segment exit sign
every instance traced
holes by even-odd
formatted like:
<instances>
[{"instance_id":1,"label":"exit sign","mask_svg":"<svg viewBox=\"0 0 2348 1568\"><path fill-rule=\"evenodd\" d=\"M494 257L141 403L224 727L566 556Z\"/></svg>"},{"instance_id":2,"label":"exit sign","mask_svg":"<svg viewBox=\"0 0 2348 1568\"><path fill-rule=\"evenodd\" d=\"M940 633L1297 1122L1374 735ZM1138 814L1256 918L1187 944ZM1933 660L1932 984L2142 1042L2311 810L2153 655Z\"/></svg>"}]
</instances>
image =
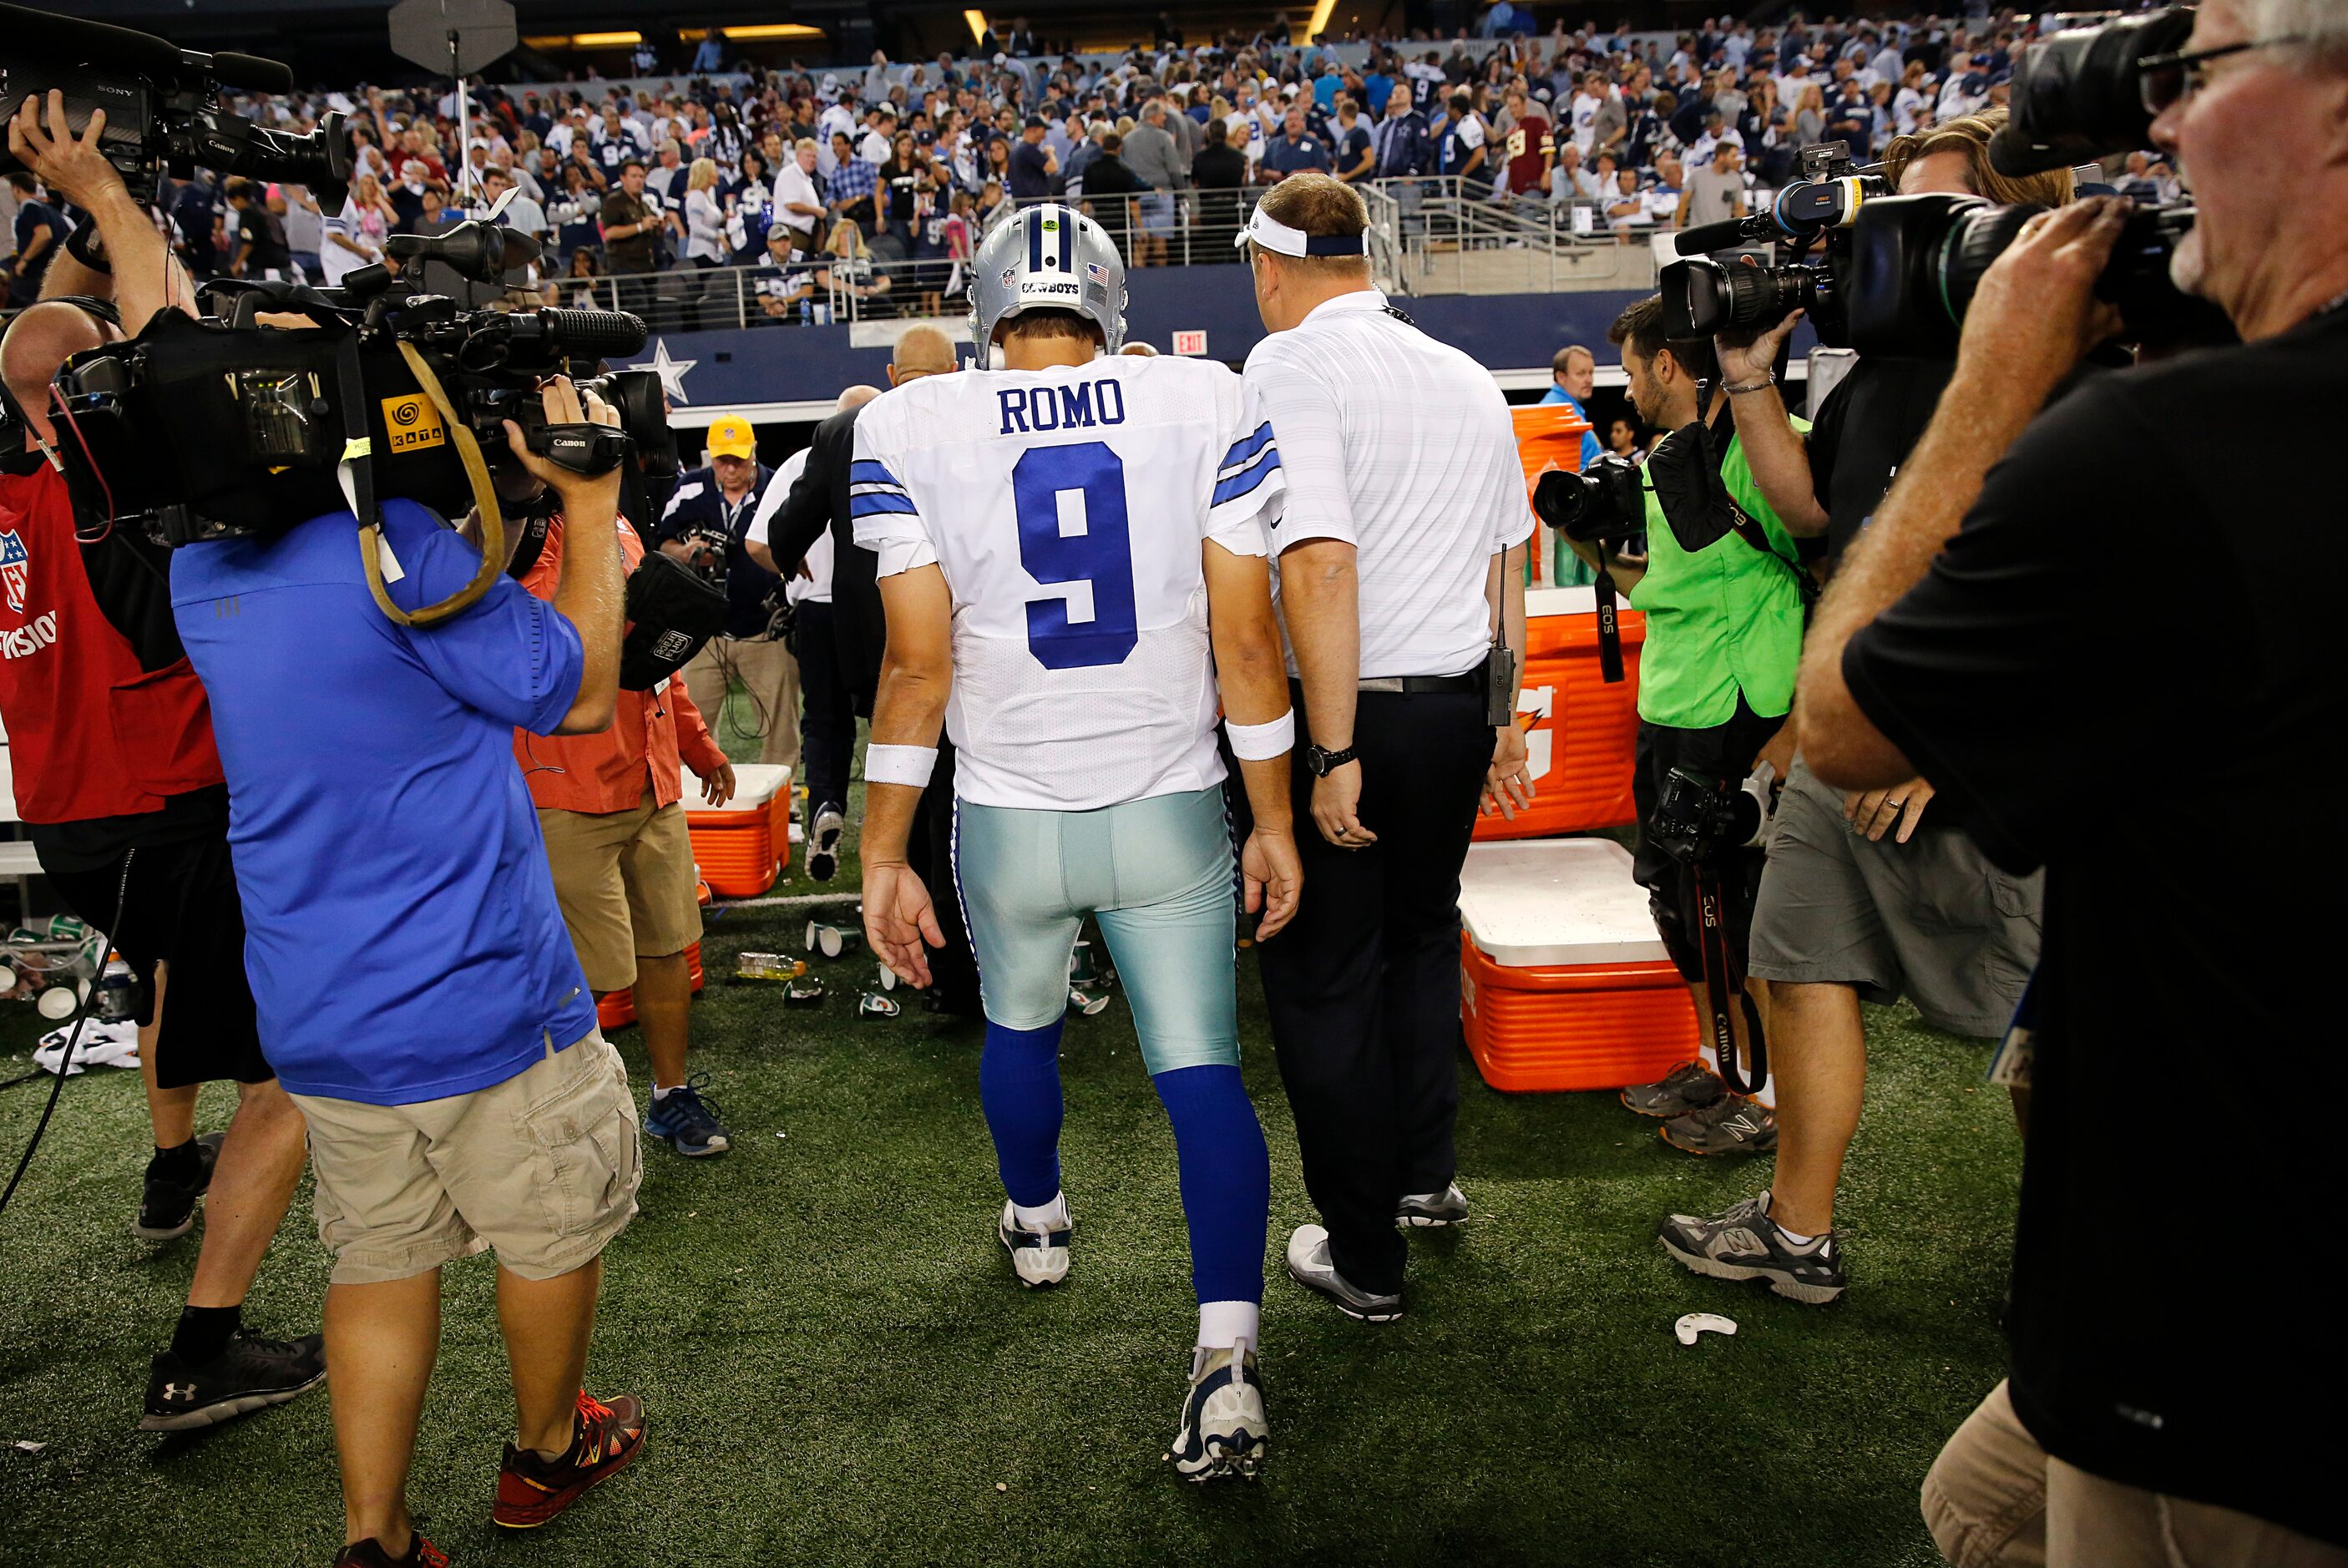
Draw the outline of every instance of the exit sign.
<instances>
[{"instance_id":1,"label":"exit sign","mask_svg":"<svg viewBox=\"0 0 2348 1568\"><path fill-rule=\"evenodd\" d=\"M1178 356L1204 356L1208 353L1207 334L1204 330L1175 331L1172 335L1172 353Z\"/></svg>"}]
</instances>

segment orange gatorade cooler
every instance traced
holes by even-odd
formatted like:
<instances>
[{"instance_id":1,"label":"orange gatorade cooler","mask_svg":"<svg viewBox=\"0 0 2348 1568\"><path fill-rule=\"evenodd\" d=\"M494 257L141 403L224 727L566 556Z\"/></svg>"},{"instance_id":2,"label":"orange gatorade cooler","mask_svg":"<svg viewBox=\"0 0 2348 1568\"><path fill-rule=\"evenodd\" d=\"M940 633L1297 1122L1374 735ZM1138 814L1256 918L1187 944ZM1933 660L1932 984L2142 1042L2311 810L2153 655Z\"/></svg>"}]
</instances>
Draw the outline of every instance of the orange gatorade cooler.
<instances>
[{"instance_id":1,"label":"orange gatorade cooler","mask_svg":"<svg viewBox=\"0 0 2348 1568\"><path fill-rule=\"evenodd\" d=\"M1465 1040L1486 1082L1503 1091L1603 1089L1654 1081L1698 1049L1698 1022L1689 992L1655 932L1645 892L1632 878L1632 857L1622 846L1601 838L1471 844L1462 874L1462 1009Z\"/></svg>"},{"instance_id":2,"label":"orange gatorade cooler","mask_svg":"<svg viewBox=\"0 0 2348 1568\"><path fill-rule=\"evenodd\" d=\"M757 898L775 883L779 867L788 863L791 769L785 765L740 764L736 766L736 793L723 808L689 809L686 815L694 853L702 876L719 898Z\"/></svg>"},{"instance_id":3,"label":"orange gatorade cooler","mask_svg":"<svg viewBox=\"0 0 2348 1568\"><path fill-rule=\"evenodd\" d=\"M632 988L606 994L597 1000L598 1026L607 1035L635 1021L637 1016ZM700 943L696 940L687 950L692 992L697 995L705 988Z\"/></svg>"},{"instance_id":4,"label":"orange gatorade cooler","mask_svg":"<svg viewBox=\"0 0 2348 1568\"><path fill-rule=\"evenodd\" d=\"M1519 724L1527 728L1528 770L1537 793L1533 805L1511 820L1479 816L1473 833L1478 841L1529 838L1632 824L1636 819L1632 788L1637 726L1636 696L1644 616L1617 603L1625 679L1610 686L1600 676L1595 589L1585 587L1529 591L1527 597L1527 643L1519 707Z\"/></svg>"},{"instance_id":5,"label":"orange gatorade cooler","mask_svg":"<svg viewBox=\"0 0 2348 1568\"><path fill-rule=\"evenodd\" d=\"M1592 428L1569 403L1515 406L1509 409L1527 484L1528 504L1540 475L1551 468L1579 472L1582 435Z\"/></svg>"}]
</instances>

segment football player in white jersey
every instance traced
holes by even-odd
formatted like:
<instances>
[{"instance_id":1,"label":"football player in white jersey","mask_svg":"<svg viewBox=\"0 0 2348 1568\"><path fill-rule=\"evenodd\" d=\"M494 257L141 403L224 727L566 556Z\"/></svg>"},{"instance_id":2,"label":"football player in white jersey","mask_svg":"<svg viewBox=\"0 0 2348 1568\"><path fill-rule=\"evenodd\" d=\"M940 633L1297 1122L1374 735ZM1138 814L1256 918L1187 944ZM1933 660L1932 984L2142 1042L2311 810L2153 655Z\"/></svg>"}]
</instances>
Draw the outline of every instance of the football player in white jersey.
<instances>
[{"instance_id":1,"label":"football player in white jersey","mask_svg":"<svg viewBox=\"0 0 2348 1568\"><path fill-rule=\"evenodd\" d=\"M1239 377L1210 360L1122 356L1124 267L1102 229L1067 207L1025 208L981 245L973 292L973 340L993 368L901 386L870 404L857 422L851 502L858 543L875 552L889 633L866 769L863 909L873 949L900 975L926 985L925 944L940 944L931 893L905 864L905 836L943 723L956 746L954 864L988 1021L980 1088L1007 1197L995 1228L1023 1284L1056 1284L1069 1274L1071 1222L1056 1157L1062 1103L1057 1062L1071 951L1085 915L1097 917L1131 1001L1143 1057L1174 1128L1200 1317L1174 1462L1189 1480L1255 1474L1267 1447L1256 1355L1270 1183L1265 1142L1237 1065L1233 855L1214 730L1219 702L1256 820L1236 878L1266 940L1294 913L1301 881L1286 782L1294 728L1270 588L1267 534L1285 490L1272 430Z\"/></svg>"}]
</instances>

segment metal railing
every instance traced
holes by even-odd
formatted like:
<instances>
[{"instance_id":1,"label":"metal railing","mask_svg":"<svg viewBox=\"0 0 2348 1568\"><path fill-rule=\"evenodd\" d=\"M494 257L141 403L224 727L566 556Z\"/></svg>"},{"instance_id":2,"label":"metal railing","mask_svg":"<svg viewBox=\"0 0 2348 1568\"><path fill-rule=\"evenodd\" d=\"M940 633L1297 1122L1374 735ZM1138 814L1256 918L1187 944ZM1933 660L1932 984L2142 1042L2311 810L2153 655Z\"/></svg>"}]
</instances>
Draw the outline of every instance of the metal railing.
<instances>
[{"instance_id":1,"label":"metal railing","mask_svg":"<svg viewBox=\"0 0 2348 1568\"><path fill-rule=\"evenodd\" d=\"M1649 287L1655 277L1652 236L1669 228L1648 222L1612 224L1599 201L1499 196L1459 178L1432 176L1365 182L1359 187L1369 211L1368 255L1374 282L1390 294L1484 294ZM560 302L632 310L659 331L731 329L962 314L968 267L943 256L906 256L897 232L883 232L863 258L801 262L793 271L814 280L808 298L790 298L782 274L771 266L672 269L646 273L552 281ZM1067 195L1001 203L979 227L978 241L1017 206L1056 201L1086 211L1105 227L1133 273L1154 266L1238 263L1234 240L1268 186L1110 196Z\"/></svg>"}]
</instances>

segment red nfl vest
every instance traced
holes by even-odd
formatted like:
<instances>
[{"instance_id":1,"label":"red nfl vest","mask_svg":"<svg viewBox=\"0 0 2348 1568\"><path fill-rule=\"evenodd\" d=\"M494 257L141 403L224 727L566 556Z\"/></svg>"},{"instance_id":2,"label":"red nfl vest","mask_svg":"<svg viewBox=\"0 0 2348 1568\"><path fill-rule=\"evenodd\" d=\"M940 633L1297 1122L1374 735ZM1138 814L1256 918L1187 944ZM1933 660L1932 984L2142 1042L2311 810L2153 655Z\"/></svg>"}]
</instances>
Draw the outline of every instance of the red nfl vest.
<instances>
[{"instance_id":1,"label":"red nfl vest","mask_svg":"<svg viewBox=\"0 0 2348 1568\"><path fill-rule=\"evenodd\" d=\"M85 570L66 485L46 465L29 476L0 475L0 717L5 720L18 811L26 822L48 824L157 811L169 797L224 782L205 692L185 656L165 669L143 671L131 644L103 614Z\"/></svg>"}]
</instances>

